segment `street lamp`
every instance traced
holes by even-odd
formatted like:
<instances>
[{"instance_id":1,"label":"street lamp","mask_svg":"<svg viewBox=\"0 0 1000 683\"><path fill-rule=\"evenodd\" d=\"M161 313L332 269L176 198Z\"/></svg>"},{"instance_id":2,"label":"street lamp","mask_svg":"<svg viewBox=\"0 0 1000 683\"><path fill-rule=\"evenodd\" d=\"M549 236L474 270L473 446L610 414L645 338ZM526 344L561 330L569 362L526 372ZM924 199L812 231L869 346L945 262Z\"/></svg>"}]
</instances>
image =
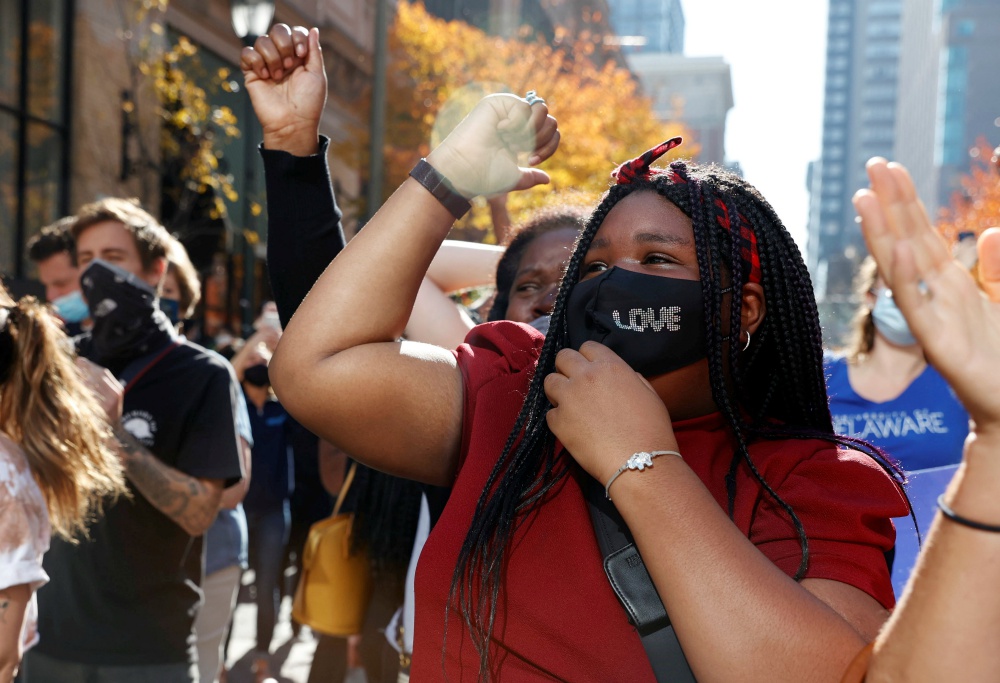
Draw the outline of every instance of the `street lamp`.
<instances>
[{"instance_id":1,"label":"street lamp","mask_svg":"<svg viewBox=\"0 0 1000 683\"><path fill-rule=\"evenodd\" d=\"M231 0L230 5L232 25L237 36L241 38L245 45L252 46L257 37L266 35L273 19L275 8L275 2L266 0Z\"/></svg>"},{"instance_id":2,"label":"street lamp","mask_svg":"<svg viewBox=\"0 0 1000 683\"><path fill-rule=\"evenodd\" d=\"M257 38L267 34L274 17L275 5L274 0L230 0L231 21L235 33L242 41L245 46L252 47ZM242 315L243 335L249 334L253 311L256 259L256 254L253 243L247 239L250 225L242 225L236 232L241 236L239 247L242 252L243 274L242 294L239 298ZM249 120L243 130L247 143L247 160L252 159L253 155L250 131L252 125ZM253 173L251 161L247 166L247 173ZM236 246L234 239L234 252Z\"/></svg>"}]
</instances>

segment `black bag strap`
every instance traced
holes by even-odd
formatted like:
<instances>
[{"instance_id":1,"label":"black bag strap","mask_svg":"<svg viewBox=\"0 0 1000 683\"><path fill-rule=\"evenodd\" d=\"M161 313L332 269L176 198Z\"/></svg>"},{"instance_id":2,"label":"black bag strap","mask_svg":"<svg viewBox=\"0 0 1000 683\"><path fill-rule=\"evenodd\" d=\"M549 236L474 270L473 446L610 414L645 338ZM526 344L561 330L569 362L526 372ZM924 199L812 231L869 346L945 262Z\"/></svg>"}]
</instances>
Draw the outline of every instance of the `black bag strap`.
<instances>
[{"instance_id":1,"label":"black bag strap","mask_svg":"<svg viewBox=\"0 0 1000 683\"><path fill-rule=\"evenodd\" d=\"M177 340L171 342L164 347L153 351L130 362L122 372L119 380L123 385L126 394L138 381L143 376L165 357L175 348L181 344Z\"/></svg>"},{"instance_id":2,"label":"black bag strap","mask_svg":"<svg viewBox=\"0 0 1000 683\"><path fill-rule=\"evenodd\" d=\"M606 495L602 484L587 476L584 491L599 547L604 558L604 569L614 591L628 615L629 621L637 629L657 680L661 683L697 683L681 647L666 611L623 518Z\"/></svg>"}]
</instances>

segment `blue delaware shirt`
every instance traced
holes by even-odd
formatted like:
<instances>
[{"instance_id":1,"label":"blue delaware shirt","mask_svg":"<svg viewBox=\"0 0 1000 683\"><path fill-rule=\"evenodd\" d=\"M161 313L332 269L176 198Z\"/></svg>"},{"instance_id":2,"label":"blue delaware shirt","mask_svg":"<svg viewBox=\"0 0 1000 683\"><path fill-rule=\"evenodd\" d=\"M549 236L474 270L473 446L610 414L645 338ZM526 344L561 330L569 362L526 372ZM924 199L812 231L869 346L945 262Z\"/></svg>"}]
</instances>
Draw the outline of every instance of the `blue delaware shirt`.
<instances>
[{"instance_id":1,"label":"blue delaware shirt","mask_svg":"<svg viewBox=\"0 0 1000 683\"><path fill-rule=\"evenodd\" d=\"M930 364L899 397L877 404L859 396L849 384L846 357L827 358L825 365L834 431L839 434L862 439L881 448L908 472L958 463L961 459L963 446L969 427L969 416L941 375Z\"/></svg>"}]
</instances>

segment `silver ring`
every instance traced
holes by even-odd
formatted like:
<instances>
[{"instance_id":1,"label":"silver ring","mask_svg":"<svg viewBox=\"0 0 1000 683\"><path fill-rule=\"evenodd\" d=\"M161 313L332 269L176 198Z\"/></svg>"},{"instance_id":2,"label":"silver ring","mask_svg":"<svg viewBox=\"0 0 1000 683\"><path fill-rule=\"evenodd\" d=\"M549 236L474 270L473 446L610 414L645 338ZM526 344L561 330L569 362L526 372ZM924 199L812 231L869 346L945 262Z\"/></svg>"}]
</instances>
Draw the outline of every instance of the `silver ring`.
<instances>
[{"instance_id":1,"label":"silver ring","mask_svg":"<svg viewBox=\"0 0 1000 683\"><path fill-rule=\"evenodd\" d=\"M535 90L531 90L526 93L525 98L529 106L538 103L546 104L546 100L538 96Z\"/></svg>"}]
</instances>

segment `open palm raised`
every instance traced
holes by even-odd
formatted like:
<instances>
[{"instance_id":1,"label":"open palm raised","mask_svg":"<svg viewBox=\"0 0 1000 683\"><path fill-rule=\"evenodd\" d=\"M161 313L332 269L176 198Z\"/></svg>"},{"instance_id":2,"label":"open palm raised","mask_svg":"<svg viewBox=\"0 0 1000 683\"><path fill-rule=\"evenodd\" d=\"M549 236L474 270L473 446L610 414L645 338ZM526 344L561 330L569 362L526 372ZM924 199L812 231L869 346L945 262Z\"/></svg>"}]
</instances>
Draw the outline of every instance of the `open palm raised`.
<instances>
[{"instance_id":1,"label":"open palm raised","mask_svg":"<svg viewBox=\"0 0 1000 683\"><path fill-rule=\"evenodd\" d=\"M977 425L978 433L986 429L1000 433L1000 328L1000 230L990 228L979 239L981 291L967 270L953 259L944 241L931 224L906 170L900 165L877 158L867 164L872 189L859 191L854 200L867 244L909 325L931 362L949 382Z\"/></svg>"}]
</instances>

